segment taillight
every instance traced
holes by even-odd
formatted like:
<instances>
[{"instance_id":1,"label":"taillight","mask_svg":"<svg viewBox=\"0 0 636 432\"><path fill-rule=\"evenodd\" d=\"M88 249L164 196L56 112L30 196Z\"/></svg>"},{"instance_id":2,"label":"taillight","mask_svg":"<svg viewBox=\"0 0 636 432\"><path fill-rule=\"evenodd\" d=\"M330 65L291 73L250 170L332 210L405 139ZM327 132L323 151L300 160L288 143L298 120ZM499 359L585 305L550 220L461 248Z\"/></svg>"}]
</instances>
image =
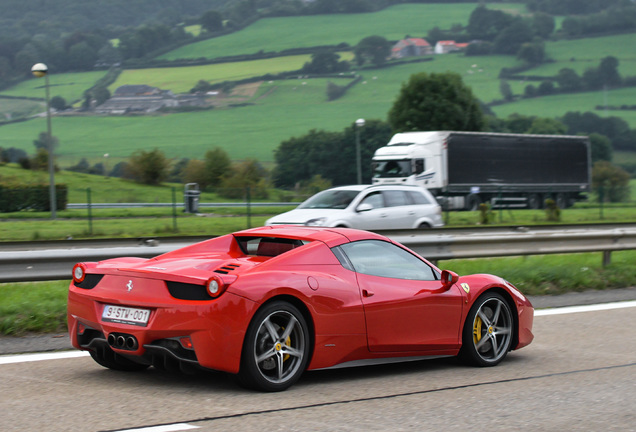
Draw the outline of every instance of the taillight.
<instances>
[{"instance_id":1,"label":"taillight","mask_svg":"<svg viewBox=\"0 0 636 432\"><path fill-rule=\"evenodd\" d=\"M86 265L83 263L78 263L73 267L72 274L74 283L76 284L80 283L85 279L86 275Z\"/></svg>"},{"instance_id":2,"label":"taillight","mask_svg":"<svg viewBox=\"0 0 636 432\"><path fill-rule=\"evenodd\" d=\"M226 287L225 283L217 276L212 276L206 283L206 288L209 295L213 298L217 298L222 294Z\"/></svg>"},{"instance_id":3,"label":"taillight","mask_svg":"<svg viewBox=\"0 0 636 432\"><path fill-rule=\"evenodd\" d=\"M193 344L190 338L191 337L181 337L180 336L179 341L181 345L184 349L193 350Z\"/></svg>"}]
</instances>

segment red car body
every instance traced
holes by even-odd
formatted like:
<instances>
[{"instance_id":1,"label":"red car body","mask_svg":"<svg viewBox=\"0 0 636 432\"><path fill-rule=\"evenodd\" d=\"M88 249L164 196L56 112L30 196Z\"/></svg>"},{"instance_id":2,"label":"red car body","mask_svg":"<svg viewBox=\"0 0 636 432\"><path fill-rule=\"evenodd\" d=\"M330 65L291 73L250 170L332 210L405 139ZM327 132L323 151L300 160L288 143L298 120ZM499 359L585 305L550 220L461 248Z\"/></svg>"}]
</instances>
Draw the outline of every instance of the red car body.
<instances>
[{"instance_id":1,"label":"red car body","mask_svg":"<svg viewBox=\"0 0 636 432\"><path fill-rule=\"evenodd\" d=\"M295 382L303 371L354 364L361 361L374 362L425 356L456 356L472 340L475 346L491 343L493 351L500 342L492 335L497 333L497 324L482 329L486 322L497 321L501 307L510 311L507 325L504 320L499 326L508 346L505 351L521 348L532 341L533 308L527 298L508 282L496 276L483 274L458 277L451 272L444 272L406 248L378 234L350 229L280 226L257 228L215 238L149 259L123 258L76 265L68 297L68 319L71 341L74 347L88 351L99 364L116 369L132 369L150 366L187 369L196 366L245 376L247 385L265 390L282 390ZM387 265L387 272L399 272L393 277L375 274L386 260L385 256L366 256L365 247L385 248L428 272L424 278L400 267ZM277 360L271 360L267 369L278 368L279 378L261 381L248 372L250 358L255 357L251 370L258 369L259 355L249 351L247 334L257 334L248 340L267 347L253 347L252 351L270 350ZM279 380L285 373L284 362L301 355L294 350L302 351L302 361L289 379ZM467 318L477 299L496 296L497 300L484 310L476 310L467 325ZM285 305L274 328L263 310L273 305ZM268 331L273 339L280 337L280 344L274 346L264 340ZM285 334L284 327L300 333Z\"/></svg>"}]
</instances>

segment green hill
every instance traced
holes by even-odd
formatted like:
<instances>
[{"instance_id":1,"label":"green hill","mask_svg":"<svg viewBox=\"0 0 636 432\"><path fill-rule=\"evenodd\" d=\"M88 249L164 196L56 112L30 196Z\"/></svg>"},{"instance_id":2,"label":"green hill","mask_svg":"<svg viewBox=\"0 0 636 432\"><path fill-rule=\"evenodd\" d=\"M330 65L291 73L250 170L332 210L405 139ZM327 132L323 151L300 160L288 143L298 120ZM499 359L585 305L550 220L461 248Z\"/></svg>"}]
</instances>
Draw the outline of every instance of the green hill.
<instances>
[{"instance_id":1,"label":"green hill","mask_svg":"<svg viewBox=\"0 0 636 432\"><path fill-rule=\"evenodd\" d=\"M445 4L434 3L430 4L405 4L393 6L374 13L329 15L271 18L261 19L244 30L224 36L190 44L160 56L159 59L213 58L248 54L252 54L262 50L266 52L297 48L346 43L353 46L366 36L379 35L391 40L399 40L408 35L415 37L422 37L435 26L446 29L457 23L466 24L472 11L478 6L474 3L459 3ZM523 11L525 5L513 3L491 4L489 7L516 13Z\"/></svg>"},{"instance_id":2,"label":"green hill","mask_svg":"<svg viewBox=\"0 0 636 432\"><path fill-rule=\"evenodd\" d=\"M160 148L170 157L200 158L210 147L223 147L235 161L252 156L270 166L273 161L273 152L283 140L306 134L311 129L338 131L350 125L358 118L385 119L403 83L414 73L455 71L460 74L478 98L486 103L501 98L498 75L501 69L520 65L513 56L490 56L468 57L461 54L433 55L431 61L360 71L363 78L342 99L327 102L326 89L328 80L342 85L349 80L305 78L259 83L236 100L245 106L199 112L113 117L87 116L56 116L53 120L53 134L60 139L59 162L61 166L71 166L86 156L92 163L103 162L105 152L109 154L109 163L113 164L128 157L134 150ZM277 18L263 19L237 33L186 46L167 54L163 58L206 57L254 53L261 50L274 51L295 47L337 44L343 42L354 44L367 35L379 33L391 39L399 39L406 35L421 36L434 26L446 28L457 22L465 24L476 3L464 4L405 4L368 14ZM111 92L122 84L146 84L179 92L189 91L200 78L213 82L235 80L298 69L310 56L298 55L270 59L199 66L125 70L110 88ZM554 62L523 72L527 75L552 76L563 67L571 67L581 73L588 67L596 66L602 57L614 54L620 61L620 73L624 76L636 76L636 57L628 48L634 35L629 34L546 43L546 52ZM556 117L568 111L593 111L597 105L633 105L636 87L617 90L558 95L519 100L493 107L494 112L504 117L512 113ZM16 147L33 153L32 140L47 127L43 118L1 126L0 147ZM83 92L103 76L104 72L51 75L51 96L61 95L69 101L81 98ZM8 96L43 97L42 80L31 79L1 93ZM636 111L607 111L607 115L620 116L636 128ZM529 81L509 81L514 93L520 95ZM523 4L500 4L500 8L523 13ZM0 113L9 107L8 99L0 99ZM343 59L352 59L352 53L341 53Z\"/></svg>"}]
</instances>

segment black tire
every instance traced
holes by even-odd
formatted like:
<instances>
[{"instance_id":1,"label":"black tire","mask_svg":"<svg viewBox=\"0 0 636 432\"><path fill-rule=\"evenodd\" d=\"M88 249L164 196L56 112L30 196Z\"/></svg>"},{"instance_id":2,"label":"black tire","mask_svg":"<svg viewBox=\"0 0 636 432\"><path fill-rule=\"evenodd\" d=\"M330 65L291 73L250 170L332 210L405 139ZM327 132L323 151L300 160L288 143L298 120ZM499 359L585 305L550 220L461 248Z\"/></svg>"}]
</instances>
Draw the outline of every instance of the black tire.
<instances>
[{"instance_id":1,"label":"black tire","mask_svg":"<svg viewBox=\"0 0 636 432\"><path fill-rule=\"evenodd\" d=\"M475 211L479 210L479 206L482 202L481 198L479 195L475 194L471 194L466 197L465 205L465 209L468 211Z\"/></svg>"},{"instance_id":2,"label":"black tire","mask_svg":"<svg viewBox=\"0 0 636 432\"><path fill-rule=\"evenodd\" d=\"M559 209L563 209L567 208L568 198L566 194L562 193L557 193L555 199L556 204Z\"/></svg>"},{"instance_id":3,"label":"black tire","mask_svg":"<svg viewBox=\"0 0 636 432\"><path fill-rule=\"evenodd\" d=\"M471 308L467 317L462 334L462 347L460 351L460 358L465 362L472 365L488 367L497 365L505 358L511 347L514 331L514 322L510 306L502 296L495 292L487 292L478 298Z\"/></svg>"},{"instance_id":4,"label":"black tire","mask_svg":"<svg viewBox=\"0 0 636 432\"><path fill-rule=\"evenodd\" d=\"M426 230L431 229L431 226L427 223L424 222L424 223L419 224L418 229L422 230Z\"/></svg>"},{"instance_id":5,"label":"black tire","mask_svg":"<svg viewBox=\"0 0 636 432\"><path fill-rule=\"evenodd\" d=\"M540 209L543 207L543 203L540 195L538 194L529 194L527 198L527 205L529 209Z\"/></svg>"},{"instance_id":6,"label":"black tire","mask_svg":"<svg viewBox=\"0 0 636 432\"><path fill-rule=\"evenodd\" d=\"M147 369L150 365L135 362L114 352L113 350L106 346L102 346L90 351L90 354L94 361L104 367L115 370L122 371L139 371Z\"/></svg>"},{"instance_id":7,"label":"black tire","mask_svg":"<svg viewBox=\"0 0 636 432\"><path fill-rule=\"evenodd\" d=\"M243 386L254 389L273 392L287 389L297 381L305 370L309 361L310 345L310 338L308 326L301 312L294 305L281 301L275 301L265 306L256 313L249 326L246 335L243 348L240 371L238 375L239 381Z\"/></svg>"}]
</instances>

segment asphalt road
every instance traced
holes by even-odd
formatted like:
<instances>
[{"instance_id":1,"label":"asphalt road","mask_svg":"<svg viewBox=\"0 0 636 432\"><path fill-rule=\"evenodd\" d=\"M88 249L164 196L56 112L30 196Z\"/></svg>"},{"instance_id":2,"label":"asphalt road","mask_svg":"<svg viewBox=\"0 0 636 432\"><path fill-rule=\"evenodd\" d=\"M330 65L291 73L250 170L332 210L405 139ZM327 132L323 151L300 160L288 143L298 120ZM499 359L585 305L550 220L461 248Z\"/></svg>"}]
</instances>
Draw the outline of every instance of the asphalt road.
<instances>
[{"instance_id":1,"label":"asphalt road","mask_svg":"<svg viewBox=\"0 0 636 432\"><path fill-rule=\"evenodd\" d=\"M203 373L193 376L168 374L151 369L140 373L120 373L101 368L88 357L0 365L0 431L116 431L164 425L162 429L145 429L149 431L185 430L188 426L203 431L442 431L482 429L489 430L636 430L636 348L633 329L636 325L636 307L613 310L537 316L534 324L535 340L529 347L512 353L496 368L474 368L463 366L453 358L370 367L306 373L298 384L285 392L273 394L257 393L240 389L228 375L217 373ZM624 296L633 296L636 291L631 288Z\"/></svg>"}]
</instances>

